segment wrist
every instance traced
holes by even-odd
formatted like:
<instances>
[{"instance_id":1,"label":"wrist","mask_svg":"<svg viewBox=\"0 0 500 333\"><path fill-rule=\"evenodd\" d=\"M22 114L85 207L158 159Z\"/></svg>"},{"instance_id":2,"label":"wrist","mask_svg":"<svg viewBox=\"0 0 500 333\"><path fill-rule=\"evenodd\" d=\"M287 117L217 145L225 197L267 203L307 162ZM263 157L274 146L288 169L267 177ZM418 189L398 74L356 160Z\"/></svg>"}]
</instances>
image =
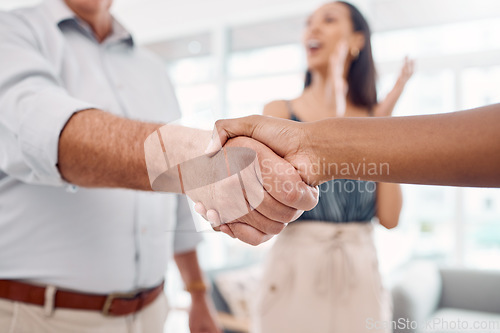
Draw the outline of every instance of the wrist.
<instances>
[{"instance_id":1,"label":"wrist","mask_svg":"<svg viewBox=\"0 0 500 333\"><path fill-rule=\"evenodd\" d=\"M185 290L190 293L192 299L199 299L204 298L209 290L208 286L206 284L203 280L196 280L198 281L193 281L185 285Z\"/></svg>"},{"instance_id":2,"label":"wrist","mask_svg":"<svg viewBox=\"0 0 500 333\"><path fill-rule=\"evenodd\" d=\"M144 144L144 151L147 169L152 189L156 191L178 193L185 193L185 188L190 186L185 183L193 180L188 174L184 174L185 169L179 167L183 163L204 155L203 148L209 141L211 134L209 131L204 131L175 125L167 124L153 131L146 140ZM200 168L200 172L205 171L204 168ZM192 163L189 167L193 168Z\"/></svg>"},{"instance_id":3,"label":"wrist","mask_svg":"<svg viewBox=\"0 0 500 333\"><path fill-rule=\"evenodd\" d=\"M395 90L400 91L402 91L404 88L407 82L407 79L401 77L399 78L398 78L394 86Z\"/></svg>"},{"instance_id":4,"label":"wrist","mask_svg":"<svg viewBox=\"0 0 500 333\"><path fill-rule=\"evenodd\" d=\"M314 186L336 178L338 169L337 161L342 160L341 154L344 150L342 149L344 138L342 134L342 127L338 123L344 119L332 118L312 123L307 127L309 147L309 153L312 165L310 179L312 179Z\"/></svg>"},{"instance_id":5,"label":"wrist","mask_svg":"<svg viewBox=\"0 0 500 333\"><path fill-rule=\"evenodd\" d=\"M207 292L193 292L191 293L190 294L191 298L191 302L193 303L200 302L205 302L206 300Z\"/></svg>"},{"instance_id":6,"label":"wrist","mask_svg":"<svg viewBox=\"0 0 500 333\"><path fill-rule=\"evenodd\" d=\"M322 131L322 121L319 122L309 123L303 123L303 129L304 137L301 141L305 143L304 149L305 153L309 160L310 165L308 166L307 170L299 170L306 175L302 175L304 180L310 185L318 185L324 181L324 158L322 158L324 153L325 140L328 140Z\"/></svg>"}]
</instances>

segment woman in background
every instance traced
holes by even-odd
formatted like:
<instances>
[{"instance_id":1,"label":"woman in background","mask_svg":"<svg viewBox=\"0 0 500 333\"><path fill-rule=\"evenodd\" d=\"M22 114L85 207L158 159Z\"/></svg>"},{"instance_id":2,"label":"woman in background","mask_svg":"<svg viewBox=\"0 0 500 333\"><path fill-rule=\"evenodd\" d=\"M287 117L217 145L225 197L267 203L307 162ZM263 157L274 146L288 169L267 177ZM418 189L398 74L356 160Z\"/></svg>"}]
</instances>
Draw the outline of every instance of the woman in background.
<instances>
[{"instance_id":1,"label":"woman in background","mask_svg":"<svg viewBox=\"0 0 500 333\"><path fill-rule=\"evenodd\" d=\"M377 217L381 225L389 229L397 226L402 203L400 185L346 180L336 180L320 185L320 203L312 210L303 214L299 220L289 225L277 238L266 263L261 288L257 297L257 307L253 323L255 332L270 333L285 332L289 333L322 332L350 333L371 332L389 332L392 313L390 296L382 286L374 244L372 218ZM378 103L375 83L376 75L371 48L369 27L362 15L353 5L339 1L323 5L310 16L305 33L304 42L307 52L308 69L303 93L296 99L289 101L274 101L265 106L264 115L308 122L333 117L353 117L390 116L395 105L413 71L413 62L406 59L400 75L394 87L383 102ZM375 168L366 161L366 165L347 167L359 168L359 172L390 172L389 166ZM385 323L386 328L377 330L375 324L378 328ZM347 166L337 165L338 170Z\"/></svg>"}]
</instances>

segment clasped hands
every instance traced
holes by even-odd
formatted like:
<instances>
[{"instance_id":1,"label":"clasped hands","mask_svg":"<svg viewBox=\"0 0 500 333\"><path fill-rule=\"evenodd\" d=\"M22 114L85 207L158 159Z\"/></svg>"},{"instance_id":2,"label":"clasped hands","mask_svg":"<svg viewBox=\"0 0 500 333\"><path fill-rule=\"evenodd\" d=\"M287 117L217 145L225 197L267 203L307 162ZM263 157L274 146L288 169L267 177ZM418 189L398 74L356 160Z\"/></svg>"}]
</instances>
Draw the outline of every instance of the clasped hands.
<instances>
[{"instance_id":1,"label":"clasped hands","mask_svg":"<svg viewBox=\"0 0 500 333\"><path fill-rule=\"evenodd\" d=\"M183 193L196 202L195 210L211 223L212 227L251 245L257 245L268 240L283 230L287 223L294 221L306 210L314 208L318 201L319 193L311 176L311 157L307 150L301 148L307 139L299 123L260 116L252 116L233 120L222 120L217 122L213 133L205 131L167 125L148 137L145 143L146 160L151 183L153 190ZM179 136L188 137L187 146L178 145L171 150L167 149ZM208 148L198 143L210 141Z\"/></svg>"}]
</instances>

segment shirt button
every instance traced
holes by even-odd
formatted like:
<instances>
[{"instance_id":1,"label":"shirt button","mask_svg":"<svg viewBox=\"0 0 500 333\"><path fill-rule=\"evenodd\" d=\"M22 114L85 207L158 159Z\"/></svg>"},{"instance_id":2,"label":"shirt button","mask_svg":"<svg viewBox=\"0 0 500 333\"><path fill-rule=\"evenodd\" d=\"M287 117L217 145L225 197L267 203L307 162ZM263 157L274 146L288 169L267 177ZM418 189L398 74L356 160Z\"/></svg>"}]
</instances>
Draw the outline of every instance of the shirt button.
<instances>
[{"instance_id":1,"label":"shirt button","mask_svg":"<svg viewBox=\"0 0 500 333\"><path fill-rule=\"evenodd\" d=\"M71 193L73 194L78 192L79 187L75 185L74 185L71 184L66 187L66 192Z\"/></svg>"}]
</instances>

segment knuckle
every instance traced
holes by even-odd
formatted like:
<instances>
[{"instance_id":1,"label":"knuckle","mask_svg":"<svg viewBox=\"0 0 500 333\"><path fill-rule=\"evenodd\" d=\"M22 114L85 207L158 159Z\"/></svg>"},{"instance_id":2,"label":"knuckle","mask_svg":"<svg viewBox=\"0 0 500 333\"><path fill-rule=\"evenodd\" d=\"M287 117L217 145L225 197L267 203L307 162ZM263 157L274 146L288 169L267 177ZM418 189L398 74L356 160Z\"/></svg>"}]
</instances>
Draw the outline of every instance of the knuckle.
<instances>
[{"instance_id":1,"label":"knuckle","mask_svg":"<svg viewBox=\"0 0 500 333\"><path fill-rule=\"evenodd\" d=\"M255 246L259 245L265 241L265 237L263 236L259 236L256 240L255 244L253 245Z\"/></svg>"},{"instance_id":2,"label":"knuckle","mask_svg":"<svg viewBox=\"0 0 500 333\"><path fill-rule=\"evenodd\" d=\"M225 120L221 119L217 120L215 123L215 127L218 129L222 128L224 124Z\"/></svg>"},{"instance_id":3,"label":"knuckle","mask_svg":"<svg viewBox=\"0 0 500 333\"><path fill-rule=\"evenodd\" d=\"M247 243L252 246L256 246L262 243L262 237L256 236L252 236L247 239Z\"/></svg>"},{"instance_id":4,"label":"knuckle","mask_svg":"<svg viewBox=\"0 0 500 333\"><path fill-rule=\"evenodd\" d=\"M276 235L282 232L286 225L283 223L277 223L275 222L270 229L269 234Z\"/></svg>"},{"instance_id":5,"label":"knuckle","mask_svg":"<svg viewBox=\"0 0 500 333\"><path fill-rule=\"evenodd\" d=\"M293 204L294 204L299 201L299 200L301 196L298 190L294 188L291 191L286 194L285 199L286 203Z\"/></svg>"},{"instance_id":6,"label":"knuckle","mask_svg":"<svg viewBox=\"0 0 500 333\"><path fill-rule=\"evenodd\" d=\"M278 222L285 223L291 222L295 215L296 211L287 207L288 208L283 208L280 210L274 210L272 213L268 214L267 218L271 219Z\"/></svg>"},{"instance_id":7,"label":"knuckle","mask_svg":"<svg viewBox=\"0 0 500 333\"><path fill-rule=\"evenodd\" d=\"M297 216L298 210L293 209L289 209L285 214L284 219L285 220L281 222L287 223L291 222L297 219L299 217Z\"/></svg>"}]
</instances>

